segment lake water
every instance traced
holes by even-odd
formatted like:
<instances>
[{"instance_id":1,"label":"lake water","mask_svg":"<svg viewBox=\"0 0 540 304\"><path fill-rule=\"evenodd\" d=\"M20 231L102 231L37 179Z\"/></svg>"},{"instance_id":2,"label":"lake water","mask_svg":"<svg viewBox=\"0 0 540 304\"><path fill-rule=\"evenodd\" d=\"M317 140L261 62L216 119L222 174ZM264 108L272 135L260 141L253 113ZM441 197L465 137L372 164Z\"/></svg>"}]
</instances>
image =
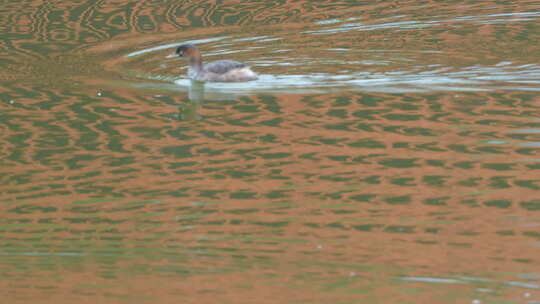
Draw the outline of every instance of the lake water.
<instances>
[{"instance_id":1,"label":"lake water","mask_svg":"<svg viewBox=\"0 0 540 304\"><path fill-rule=\"evenodd\" d=\"M1 1L0 8L0 303L491 303L540 304L540 6L536 1L190 1ZM186 61L165 58L178 44L195 42L208 60L228 58L248 63L261 79L247 83L193 83L186 78Z\"/></svg>"}]
</instances>

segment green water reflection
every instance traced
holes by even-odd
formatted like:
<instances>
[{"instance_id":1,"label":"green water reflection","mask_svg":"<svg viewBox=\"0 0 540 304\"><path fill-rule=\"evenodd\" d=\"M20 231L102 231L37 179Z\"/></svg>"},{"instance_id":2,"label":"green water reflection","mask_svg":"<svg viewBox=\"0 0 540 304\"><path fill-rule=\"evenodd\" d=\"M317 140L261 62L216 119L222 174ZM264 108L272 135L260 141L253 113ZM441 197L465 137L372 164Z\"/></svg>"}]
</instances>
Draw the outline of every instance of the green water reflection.
<instances>
[{"instance_id":1,"label":"green water reflection","mask_svg":"<svg viewBox=\"0 0 540 304\"><path fill-rule=\"evenodd\" d=\"M468 3L454 2L355 3L346 1L257 2L101 1L72 2L6 1L0 7L0 65L0 301L8 303L72 303L79 300L100 303L488 303L536 303L540 301L539 246L540 176L539 47L537 41L540 14L533 1ZM185 79L184 63L163 58L169 47L185 41L198 41L209 59L228 57L249 63L262 79L252 84L202 84Z\"/></svg>"}]
</instances>

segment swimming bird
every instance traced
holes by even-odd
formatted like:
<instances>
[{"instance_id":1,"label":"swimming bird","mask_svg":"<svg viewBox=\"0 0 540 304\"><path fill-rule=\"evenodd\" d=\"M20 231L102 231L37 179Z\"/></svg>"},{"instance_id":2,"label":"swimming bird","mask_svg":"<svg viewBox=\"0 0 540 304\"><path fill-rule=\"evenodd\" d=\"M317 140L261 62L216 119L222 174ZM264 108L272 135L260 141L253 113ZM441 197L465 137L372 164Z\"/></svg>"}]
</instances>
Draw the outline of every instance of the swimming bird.
<instances>
[{"instance_id":1,"label":"swimming bird","mask_svg":"<svg viewBox=\"0 0 540 304\"><path fill-rule=\"evenodd\" d=\"M219 60L203 64L202 55L195 45L189 43L180 45L176 50L175 54L182 58L188 60L189 64L188 73L188 77L194 80L209 82L244 82L258 79L257 74L252 71L246 64L232 60Z\"/></svg>"}]
</instances>

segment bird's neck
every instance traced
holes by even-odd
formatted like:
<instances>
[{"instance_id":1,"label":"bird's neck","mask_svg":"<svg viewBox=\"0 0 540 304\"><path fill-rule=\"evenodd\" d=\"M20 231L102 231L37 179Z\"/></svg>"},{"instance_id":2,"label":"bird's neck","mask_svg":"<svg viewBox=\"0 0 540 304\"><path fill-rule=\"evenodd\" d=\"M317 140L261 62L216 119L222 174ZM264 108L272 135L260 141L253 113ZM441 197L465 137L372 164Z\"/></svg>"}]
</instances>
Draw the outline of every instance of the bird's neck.
<instances>
[{"instance_id":1,"label":"bird's neck","mask_svg":"<svg viewBox=\"0 0 540 304\"><path fill-rule=\"evenodd\" d=\"M200 72L202 69L202 58L200 54L196 54L190 58L189 62L190 68L197 72Z\"/></svg>"}]
</instances>

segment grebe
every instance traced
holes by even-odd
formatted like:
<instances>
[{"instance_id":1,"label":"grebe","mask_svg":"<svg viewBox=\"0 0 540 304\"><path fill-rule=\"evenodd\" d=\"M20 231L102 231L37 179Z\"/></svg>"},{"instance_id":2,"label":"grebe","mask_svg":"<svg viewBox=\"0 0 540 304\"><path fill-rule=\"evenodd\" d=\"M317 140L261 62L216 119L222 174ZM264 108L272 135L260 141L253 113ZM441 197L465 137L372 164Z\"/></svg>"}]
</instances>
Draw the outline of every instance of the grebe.
<instances>
[{"instance_id":1,"label":"grebe","mask_svg":"<svg viewBox=\"0 0 540 304\"><path fill-rule=\"evenodd\" d=\"M189 62L188 77L194 80L210 82L244 82L258 79L257 74L252 71L246 64L232 60L220 60L211 62L207 64L203 64L201 54L194 44L182 44L177 48L175 53L180 57L187 59Z\"/></svg>"}]
</instances>

